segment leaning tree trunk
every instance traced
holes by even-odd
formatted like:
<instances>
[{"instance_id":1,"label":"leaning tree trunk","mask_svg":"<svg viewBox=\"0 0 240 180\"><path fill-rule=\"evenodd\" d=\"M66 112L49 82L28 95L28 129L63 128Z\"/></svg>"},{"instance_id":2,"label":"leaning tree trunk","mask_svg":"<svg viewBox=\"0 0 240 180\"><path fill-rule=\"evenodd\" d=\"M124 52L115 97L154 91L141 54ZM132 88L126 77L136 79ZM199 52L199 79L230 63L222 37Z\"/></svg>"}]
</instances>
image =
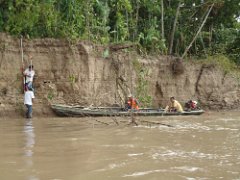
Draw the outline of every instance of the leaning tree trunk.
<instances>
[{"instance_id":1,"label":"leaning tree trunk","mask_svg":"<svg viewBox=\"0 0 240 180\"><path fill-rule=\"evenodd\" d=\"M173 28L171 34L170 40L169 53L171 56L172 52L173 44L175 31L178 18L180 10L181 2L179 2L177 9L175 18Z\"/></svg>"},{"instance_id":2,"label":"leaning tree trunk","mask_svg":"<svg viewBox=\"0 0 240 180\"><path fill-rule=\"evenodd\" d=\"M209 30L209 46L211 49L212 45L212 38L213 28L213 24L212 22Z\"/></svg>"},{"instance_id":3,"label":"leaning tree trunk","mask_svg":"<svg viewBox=\"0 0 240 180\"><path fill-rule=\"evenodd\" d=\"M164 5L163 0L161 0L161 26L162 36L162 40L166 39L165 38L164 31Z\"/></svg>"},{"instance_id":4,"label":"leaning tree trunk","mask_svg":"<svg viewBox=\"0 0 240 180\"><path fill-rule=\"evenodd\" d=\"M137 0L136 3L136 12L133 18L136 18L132 21L134 21L134 26L136 26L132 28L134 28L132 35L132 38L134 42L135 42L137 38L136 39L138 32L138 27L139 13L139 7L140 9L139 1Z\"/></svg>"},{"instance_id":5,"label":"leaning tree trunk","mask_svg":"<svg viewBox=\"0 0 240 180\"><path fill-rule=\"evenodd\" d=\"M207 15L206 15L204 20L201 25L195 36L189 45L185 50L182 56L182 58L184 58L189 50L196 39L201 31L204 25L205 24L208 17L214 5L214 3L213 3L208 11Z\"/></svg>"}]
</instances>

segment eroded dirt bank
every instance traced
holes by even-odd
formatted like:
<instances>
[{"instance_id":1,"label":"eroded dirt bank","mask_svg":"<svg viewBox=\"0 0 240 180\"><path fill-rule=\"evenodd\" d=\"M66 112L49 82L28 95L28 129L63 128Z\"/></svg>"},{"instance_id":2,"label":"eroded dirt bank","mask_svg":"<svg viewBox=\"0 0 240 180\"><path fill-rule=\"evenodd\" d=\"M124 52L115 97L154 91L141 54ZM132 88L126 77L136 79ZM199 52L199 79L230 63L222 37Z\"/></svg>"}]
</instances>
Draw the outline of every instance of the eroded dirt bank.
<instances>
[{"instance_id":1,"label":"eroded dirt bank","mask_svg":"<svg viewBox=\"0 0 240 180\"><path fill-rule=\"evenodd\" d=\"M142 57L131 51L119 47L111 48L97 46L87 42L79 42L75 45L72 45L68 42L64 40L48 39L42 39L28 40L24 39L23 43L24 59L24 64L26 68L31 62L27 55L33 56L32 61L36 74L34 81L36 92L36 99L34 105L34 113L37 115L53 115L48 105L51 103L60 103L94 105L101 106L122 103L125 94L131 93L136 94L139 83L143 83L143 91L153 98L152 105L156 107L164 106L170 96L175 96L179 101L183 103L188 99L197 99L203 107L217 109L238 107L240 103L240 88L239 81L230 75L226 74L213 65L198 64L191 62L186 62L180 63L173 57L162 56L156 57ZM0 110L1 116L14 115L18 115L24 111L23 101L21 69L22 65L20 46L20 40L4 34L0 34ZM144 82L140 79L147 79Z\"/></svg>"}]
</instances>

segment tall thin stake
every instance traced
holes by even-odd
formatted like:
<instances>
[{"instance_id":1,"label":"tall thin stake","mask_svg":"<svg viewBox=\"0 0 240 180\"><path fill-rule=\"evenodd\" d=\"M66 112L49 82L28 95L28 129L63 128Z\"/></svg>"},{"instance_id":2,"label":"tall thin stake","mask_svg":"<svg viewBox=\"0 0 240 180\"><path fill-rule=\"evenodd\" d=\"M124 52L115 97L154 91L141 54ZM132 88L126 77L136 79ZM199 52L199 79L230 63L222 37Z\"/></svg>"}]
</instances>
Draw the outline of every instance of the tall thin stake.
<instances>
[{"instance_id":1,"label":"tall thin stake","mask_svg":"<svg viewBox=\"0 0 240 180\"><path fill-rule=\"evenodd\" d=\"M24 71L24 66L23 53L23 48L22 35L20 41L21 54L22 68L22 72L21 73L25 72ZM25 90L25 75L23 78L23 93Z\"/></svg>"}]
</instances>

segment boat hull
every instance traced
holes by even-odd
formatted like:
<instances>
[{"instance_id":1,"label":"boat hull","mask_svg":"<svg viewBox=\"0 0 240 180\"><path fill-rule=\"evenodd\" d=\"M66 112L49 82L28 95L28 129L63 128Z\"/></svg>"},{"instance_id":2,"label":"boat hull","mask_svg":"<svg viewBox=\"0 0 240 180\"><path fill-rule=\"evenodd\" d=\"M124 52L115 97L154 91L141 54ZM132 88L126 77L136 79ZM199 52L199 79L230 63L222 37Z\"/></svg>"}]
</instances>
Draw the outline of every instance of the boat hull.
<instances>
[{"instance_id":1,"label":"boat hull","mask_svg":"<svg viewBox=\"0 0 240 180\"><path fill-rule=\"evenodd\" d=\"M179 112L166 112L162 109L144 109L127 111L123 109L118 107L114 108L115 107L96 108L89 108L77 106L57 105L56 104L51 106L53 110L58 116L65 117L78 117L97 116L129 116L133 115L140 116L166 116L193 115L200 115L204 113L204 111L202 110L187 111Z\"/></svg>"}]
</instances>

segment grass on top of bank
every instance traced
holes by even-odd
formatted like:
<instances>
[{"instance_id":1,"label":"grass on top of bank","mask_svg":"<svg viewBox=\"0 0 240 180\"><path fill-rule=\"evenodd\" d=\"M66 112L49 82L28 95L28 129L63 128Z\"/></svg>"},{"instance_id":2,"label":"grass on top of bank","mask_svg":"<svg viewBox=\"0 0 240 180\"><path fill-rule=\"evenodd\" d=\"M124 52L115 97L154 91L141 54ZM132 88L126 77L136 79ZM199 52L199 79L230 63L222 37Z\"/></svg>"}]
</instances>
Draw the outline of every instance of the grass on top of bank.
<instances>
[{"instance_id":1,"label":"grass on top of bank","mask_svg":"<svg viewBox=\"0 0 240 180\"><path fill-rule=\"evenodd\" d=\"M219 68L223 71L225 72L223 73L229 74L236 75L240 77L239 66L236 66L238 65L226 56L222 55L215 55L213 56L208 56L208 57L203 59L199 59L198 62L202 64L209 64L209 65L211 64Z\"/></svg>"}]
</instances>

